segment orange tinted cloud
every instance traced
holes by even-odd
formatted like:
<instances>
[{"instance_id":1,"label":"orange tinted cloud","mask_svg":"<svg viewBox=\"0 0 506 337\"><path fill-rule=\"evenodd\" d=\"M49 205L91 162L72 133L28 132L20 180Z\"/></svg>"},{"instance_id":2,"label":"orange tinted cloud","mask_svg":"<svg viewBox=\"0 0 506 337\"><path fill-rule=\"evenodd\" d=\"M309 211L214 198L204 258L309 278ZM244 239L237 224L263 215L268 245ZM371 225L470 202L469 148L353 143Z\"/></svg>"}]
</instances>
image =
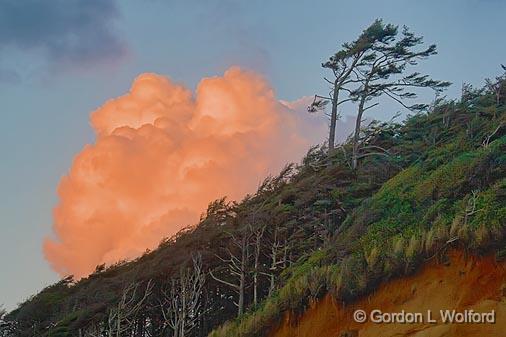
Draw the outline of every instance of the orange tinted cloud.
<instances>
[{"instance_id":1,"label":"orange tinted cloud","mask_svg":"<svg viewBox=\"0 0 506 337\"><path fill-rule=\"evenodd\" d=\"M53 268L61 275L72 274L80 277L92 272L96 265L136 257L148 248L155 248L162 238L173 234L186 225L194 224L209 202L224 195L236 200L253 191L266 175L277 172L285 163L299 159L311 143L303 133L310 134L315 128L303 126L305 120L289 108L289 104L281 104L276 98L273 91L261 76L232 67L221 77L206 78L201 81L194 94L184 87L156 74L142 74L135 80L129 93L108 102L91 114L91 123L97 134L96 144L88 145L75 157L69 173L62 179L58 187L59 202L54 211L54 238L44 241L44 253Z\"/></svg>"}]
</instances>

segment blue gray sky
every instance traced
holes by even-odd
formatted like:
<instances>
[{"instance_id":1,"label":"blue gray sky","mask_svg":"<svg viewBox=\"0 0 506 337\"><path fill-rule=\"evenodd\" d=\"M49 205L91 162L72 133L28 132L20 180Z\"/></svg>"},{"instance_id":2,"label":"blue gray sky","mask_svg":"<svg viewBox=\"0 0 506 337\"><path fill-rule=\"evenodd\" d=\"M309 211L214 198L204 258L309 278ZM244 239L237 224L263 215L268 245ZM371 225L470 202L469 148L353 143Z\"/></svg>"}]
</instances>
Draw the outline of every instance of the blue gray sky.
<instances>
[{"instance_id":1,"label":"blue gray sky","mask_svg":"<svg viewBox=\"0 0 506 337\"><path fill-rule=\"evenodd\" d=\"M133 79L142 72L154 72L163 74L192 88L204 77L222 74L230 66L237 65L262 73L275 89L278 98L290 101L325 90L320 64L338 48L341 43L352 39L376 18L382 18L387 22L408 26L428 42L437 43L439 54L423 64L422 69L440 79L455 83L448 91L450 98L458 95L463 81L481 86L484 78L493 76L499 72L499 63L506 63L506 45L504 41L504 19L506 12L506 0L353 1L225 0L221 1L145 0L106 1L98 0L25 0L0 0L0 161L0 301L9 309L58 278L43 258L41 245L43 238L51 234L52 210L56 203L56 187L60 178L68 171L74 155L95 138L88 122L89 113L106 101L127 91ZM396 107L388 106L376 115L383 118L393 114Z\"/></svg>"}]
</instances>

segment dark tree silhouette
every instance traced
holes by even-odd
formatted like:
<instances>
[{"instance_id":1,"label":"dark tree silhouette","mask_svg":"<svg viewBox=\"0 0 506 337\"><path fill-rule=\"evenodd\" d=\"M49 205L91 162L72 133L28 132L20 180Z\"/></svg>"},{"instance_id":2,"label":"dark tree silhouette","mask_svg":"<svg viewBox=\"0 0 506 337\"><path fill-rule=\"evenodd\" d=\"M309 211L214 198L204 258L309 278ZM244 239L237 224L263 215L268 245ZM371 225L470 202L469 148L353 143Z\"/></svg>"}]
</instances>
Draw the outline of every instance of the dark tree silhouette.
<instances>
[{"instance_id":1,"label":"dark tree silhouette","mask_svg":"<svg viewBox=\"0 0 506 337\"><path fill-rule=\"evenodd\" d=\"M407 109L418 111L428 108L427 104L419 104L407 105L406 100L416 98L416 92L412 89L429 88L438 93L450 85L449 82L433 80L427 75L416 72L405 73L411 68L417 65L419 61L436 54L436 45L432 44L425 48L417 48L424 43L422 37L414 35L405 25L400 36L398 32L398 27L390 24L385 24L380 20L378 20L369 28L376 33L372 36L382 37L371 41L361 62L355 67L354 72L359 80L359 86L350 93L352 100L358 103L356 122L353 138L352 167L357 168L359 158L361 125L364 112L378 105L378 102L367 105L370 101L383 95L392 99ZM361 156L375 154L386 155L387 151L381 148L376 148L374 152L370 152Z\"/></svg>"}]
</instances>

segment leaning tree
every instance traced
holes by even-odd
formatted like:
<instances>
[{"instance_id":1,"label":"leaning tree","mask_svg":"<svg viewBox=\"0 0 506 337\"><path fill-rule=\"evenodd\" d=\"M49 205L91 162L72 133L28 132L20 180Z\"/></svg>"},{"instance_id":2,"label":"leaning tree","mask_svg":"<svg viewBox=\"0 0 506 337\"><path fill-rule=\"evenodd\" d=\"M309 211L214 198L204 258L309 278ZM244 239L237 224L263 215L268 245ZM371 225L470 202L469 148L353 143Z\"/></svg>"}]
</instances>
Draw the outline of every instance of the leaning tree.
<instances>
[{"instance_id":1,"label":"leaning tree","mask_svg":"<svg viewBox=\"0 0 506 337\"><path fill-rule=\"evenodd\" d=\"M331 102L330 126L328 143L330 155L335 146L335 129L339 115L337 111L339 105L350 101L358 104L358 108L354 134L352 140L353 146L352 167L356 169L359 157L361 124L364 112L378 105L378 102L370 103L374 99L384 95L390 98L411 110L419 110L427 106L418 104L408 105L404 100L415 98L417 94L411 89L420 88L429 88L439 91L447 87L450 83L441 81L436 81L418 72L406 73L421 60L436 54L436 45L431 45L426 48L419 48L423 42L421 37L416 36L405 27L400 35L397 25L385 24L378 19L361 33L355 41L343 44L341 49L332 56L321 66L332 71L333 79L324 78L330 85L331 90L328 96L315 95L313 102L307 109L311 112L322 110ZM345 92L345 97L339 94Z\"/></svg>"},{"instance_id":2,"label":"leaning tree","mask_svg":"<svg viewBox=\"0 0 506 337\"><path fill-rule=\"evenodd\" d=\"M313 102L308 108L309 113L324 109L331 102L330 126L328 142L329 154L331 154L335 146L335 134L337 121L339 117L338 108L340 105L351 100L350 97L342 99L340 95L343 91L351 94L350 86L357 84L360 80L356 75L356 68L364 63L366 56L372 45L390 38L390 35L394 33L395 27L389 25L380 29L377 28L382 25L380 20L376 20L373 24L364 30L357 39L351 42L344 43L341 49L331 56L328 61L322 63L322 67L331 71L331 79L324 77L324 79L330 86L330 91L328 96L315 95Z\"/></svg>"},{"instance_id":3,"label":"leaning tree","mask_svg":"<svg viewBox=\"0 0 506 337\"><path fill-rule=\"evenodd\" d=\"M417 66L419 61L436 54L436 45L432 44L427 47L422 47L423 41L422 37L417 36L404 26L401 34L398 34L398 27L390 24L385 25L381 20L377 20L373 25L378 36L383 36L383 39L371 42L362 62L355 67L354 71L359 81L359 86L349 93L352 101L358 103L358 107L355 128L352 140L353 147L352 158L352 168L357 169L358 159L362 156L378 154L383 155L388 154L385 149L377 148L370 152L360 154L361 145L360 136L362 119L365 111L379 105L377 99L382 96L388 97L410 111L420 111L427 108L428 104L410 104L406 101L417 97L416 89L426 88L433 89L437 94L450 85L450 82L434 80L427 75L410 69Z\"/></svg>"}]
</instances>

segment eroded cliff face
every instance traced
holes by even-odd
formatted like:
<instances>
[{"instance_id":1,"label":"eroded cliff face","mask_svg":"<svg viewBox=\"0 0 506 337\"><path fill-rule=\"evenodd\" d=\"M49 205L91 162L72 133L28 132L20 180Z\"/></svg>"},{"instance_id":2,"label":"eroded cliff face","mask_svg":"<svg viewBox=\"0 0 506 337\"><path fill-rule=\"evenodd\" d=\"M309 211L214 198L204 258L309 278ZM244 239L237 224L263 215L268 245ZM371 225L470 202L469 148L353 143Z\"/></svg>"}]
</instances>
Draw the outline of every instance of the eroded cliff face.
<instances>
[{"instance_id":1,"label":"eroded cliff face","mask_svg":"<svg viewBox=\"0 0 506 337\"><path fill-rule=\"evenodd\" d=\"M282 324L269 333L271 337L414 337L506 337L506 264L496 262L493 256L481 258L473 257L465 258L461 253L453 252L450 256L450 263L444 265L433 262L427 263L416 275L392 281L379 287L373 294L345 306L337 302L329 295L316 303L301 316L296 319L287 314ZM440 309L461 312L472 309L476 312L495 312L495 323L451 324L441 322ZM370 322L370 312L378 308L384 313L395 313L404 311L408 313L422 313L423 322L386 324ZM368 322L358 323L354 321L353 314L359 308L367 313ZM436 319L437 323L428 323L427 311L432 312L432 319Z\"/></svg>"}]
</instances>

